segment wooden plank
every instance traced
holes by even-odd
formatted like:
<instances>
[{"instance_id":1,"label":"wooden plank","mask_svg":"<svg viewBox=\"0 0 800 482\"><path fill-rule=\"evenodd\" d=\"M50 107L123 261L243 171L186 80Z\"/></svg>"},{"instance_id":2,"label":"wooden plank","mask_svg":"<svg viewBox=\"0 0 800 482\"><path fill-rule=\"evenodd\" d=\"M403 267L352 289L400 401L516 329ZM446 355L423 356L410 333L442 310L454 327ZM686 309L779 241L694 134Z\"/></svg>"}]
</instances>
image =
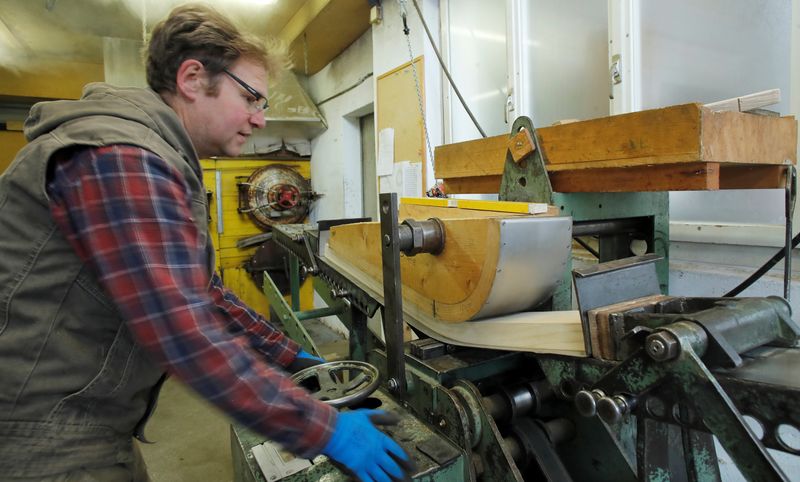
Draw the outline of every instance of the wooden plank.
<instances>
[{"instance_id":1,"label":"wooden plank","mask_svg":"<svg viewBox=\"0 0 800 482\"><path fill-rule=\"evenodd\" d=\"M639 166L616 168L583 169L550 173L551 184L555 192L567 193L582 192L618 192L700 190L715 190L720 188L719 165L715 163L683 163L677 164ZM500 176L485 176L483 177L459 178L455 184L449 179L446 184L447 192L452 194L469 193L498 193L500 186ZM747 181L742 176L741 181Z\"/></svg>"},{"instance_id":2,"label":"wooden plank","mask_svg":"<svg viewBox=\"0 0 800 482\"><path fill-rule=\"evenodd\" d=\"M716 102L706 104L703 106L716 112L731 111L740 112L744 112L765 107L779 103L781 99L781 94L780 89L772 89L737 97L723 100Z\"/></svg>"},{"instance_id":3,"label":"wooden plank","mask_svg":"<svg viewBox=\"0 0 800 482\"><path fill-rule=\"evenodd\" d=\"M541 144L548 162L547 168L550 172L578 168L619 167L645 164L687 162L700 160L700 104L686 104L681 105L590 120L539 129Z\"/></svg>"},{"instance_id":4,"label":"wooden plank","mask_svg":"<svg viewBox=\"0 0 800 482\"><path fill-rule=\"evenodd\" d=\"M615 340L618 334L614 333L611 325L609 316L613 313L618 313L640 308L650 307L657 303L670 298L669 296L658 294L625 301L591 310L587 311L587 319L591 325L592 329L591 347L593 355L605 359L616 359L616 351Z\"/></svg>"},{"instance_id":5,"label":"wooden plank","mask_svg":"<svg viewBox=\"0 0 800 482\"><path fill-rule=\"evenodd\" d=\"M575 311L537 312L522 312L483 320L460 323L442 322L412 304L404 303L404 320L409 324L436 339L450 344L490 349L542 353L551 353L585 357L583 331L579 313ZM327 250L326 260L328 263L378 300L382 302L383 294L382 285L379 280L371 277L337 256L333 250ZM404 293L404 300L407 295L407 289Z\"/></svg>"},{"instance_id":6,"label":"wooden plank","mask_svg":"<svg viewBox=\"0 0 800 482\"><path fill-rule=\"evenodd\" d=\"M501 176L503 171L508 143L508 135L499 135L481 139L443 145L435 148L435 156L434 170L437 178L447 180L454 178L494 175Z\"/></svg>"},{"instance_id":7,"label":"wooden plank","mask_svg":"<svg viewBox=\"0 0 800 482\"><path fill-rule=\"evenodd\" d=\"M508 148L511 153L514 162L518 163L530 154L535 150L535 145L531 136L530 132L525 129L522 129L513 137L508 140Z\"/></svg>"},{"instance_id":8,"label":"wooden plank","mask_svg":"<svg viewBox=\"0 0 800 482\"><path fill-rule=\"evenodd\" d=\"M787 167L783 166L761 165L752 166L748 165L744 166L738 165L721 165L720 178L720 189L757 189L784 188L785 186Z\"/></svg>"},{"instance_id":9,"label":"wooden plank","mask_svg":"<svg viewBox=\"0 0 800 482\"><path fill-rule=\"evenodd\" d=\"M555 173L585 169L602 169L704 162L709 163L782 165L796 162L797 124L793 117L776 118L733 112L714 113L696 103L547 127L538 129L548 163L547 168L556 192L587 192L583 190L574 191L567 183L559 183ZM508 146L508 135L488 138L437 147L435 169L437 178L444 179L449 193L485 193L498 192ZM695 175L687 176L690 169L676 175L688 183L676 189L717 189L719 184ZM642 176L647 186L631 185L630 190L647 190L655 181ZM606 186L596 185L591 192L603 192ZM664 168L668 172L676 172L671 168Z\"/></svg>"},{"instance_id":10,"label":"wooden plank","mask_svg":"<svg viewBox=\"0 0 800 482\"><path fill-rule=\"evenodd\" d=\"M582 192L637 192L699 190L716 190L720 188L719 174L720 170L718 163L689 163L639 166L619 168L584 169L569 171L560 171L549 174L554 191L567 193Z\"/></svg>"},{"instance_id":11,"label":"wooden plank","mask_svg":"<svg viewBox=\"0 0 800 482\"><path fill-rule=\"evenodd\" d=\"M445 179L445 192L449 194L472 194L499 193L502 175L484 175L486 176L465 177L461 177Z\"/></svg>"},{"instance_id":12,"label":"wooden plank","mask_svg":"<svg viewBox=\"0 0 800 482\"><path fill-rule=\"evenodd\" d=\"M797 134L797 124L794 117L777 118L732 112L714 112L704 109L703 114L702 147L702 159L709 162L757 164L796 164Z\"/></svg>"}]
</instances>

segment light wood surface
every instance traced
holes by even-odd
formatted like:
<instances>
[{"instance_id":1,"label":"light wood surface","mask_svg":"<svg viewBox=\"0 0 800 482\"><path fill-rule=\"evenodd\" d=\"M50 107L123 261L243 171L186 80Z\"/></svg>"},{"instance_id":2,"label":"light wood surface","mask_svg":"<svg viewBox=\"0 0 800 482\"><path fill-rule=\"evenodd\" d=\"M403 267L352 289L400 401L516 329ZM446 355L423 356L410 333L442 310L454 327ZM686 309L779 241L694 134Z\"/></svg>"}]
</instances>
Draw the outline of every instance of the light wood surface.
<instances>
[{"instance_id":1,"label":"light wood surface","mask_svg":"<svg viewBox=\"0 0 800 482\"><path fill-rule=\"evenodd\" d=\"M745 165L783 165L796 163L797 124L793 117L778 118L734 112L714 112L698 104L681 105L542 128L538 129L554 192L599 192L665 190L708 190L726 188L732 183L722 182L720 176L727 168ZM509 139L506 134L489 138L436 147L436 177L444 179L448 193L487 193L498 192L507 152ZM753 177L753 188L762 188L767 182L763 177ZM775 170L753 171L773 180ZM735 188L746 188L745 178L738 177ZM668 182L653 178L667 176ZM693 165L681 167L685 162Z\"/></svg>"},{"instance_id":2,"label":"light wood surface","mask_svg":"<svg viewBox=\"0 0 800 482\"><path fill-rule=\"evenodd\" d=\"M444 219L446 243L445 248L438 256L423 253L412 257L401 256L401 273L405 299L419 307L429 316L446 321L461 321L472 318L479 311L488 295L493 283L499 248L499 219L495 217L478 217L470 219ZM382 281L382 268L380 240L380 224L374 222L344 225L331 228L329 247L338 257L374 279Z\"/></svg>"},{"instance_id":3,"label":"light wood surface","mask_svg":"<svg viewBox=\"0 0 800 482\"><path fill-rule=\"evenodd\" d=\"M460 322L530 308L550 293L563 275L570 248L570 223L568 218L554 218L545 213L533 216L529 215L423 205L401 204L400 219L412 218L422 220L434 217L442 220L445 231L445 245L441 253L436 255L422 253L412 257L401 255L400 264L405 303L414 305L427 316L443 322ZM337 258L382 284L382 271L380 222L367 222L331 227L327 249ZM524 243L532 243L531 251L525 248Z\"/></svg>"},{"instance_id":4,"label":"light wood surface","mask_svg":"<svg viewBox=\"0 0 800 482\"><path fill-rule=\"evenodd\" d=\"M404 307L404 318L406 322L428 335L442 342L463 346L502 350L560 354L572 356L586 356L580 314L576 311L540 312L524 312L482 320L459 323L451 323L439 321L417 306L406 303ZM379 301L383 301L381 281L359 270L349 263L339 258L335 252L328 248L326 260L329 264L342 273Z\"/></svg>"},{"instance_id":5,"label":"light wood surface","mask_svg":"<svg viewBox=\"0 0 800 482\"><path fill-rule=\"evenodd\" d=\"M755 109L759 109L779 103L781 99L781 94L780 89L772 89L737 97L723 100L716 102L706 104L703 106L717 112L728 111L743 112Z\"/></svg>"},{"instance_id":6,"label":"light wood surface","mask_svg":"<svg viewBox=\"0 0 800 482\"><path fill-rule=\"evenodd\" d=\"M415 68L420 87L420 92L424 106L424 66L423 57L419 56L413 60L413 68L412 62L408 62L388 72L379 75L376 82L376 127L379 134L385 127L394 129L394 163L406 161L423 163L421 191L417 195L422 195L427 183L424 165L426 158L423 118L418 106L419 104L416 84L413 70Z\"/></svg>"}]
</instances>

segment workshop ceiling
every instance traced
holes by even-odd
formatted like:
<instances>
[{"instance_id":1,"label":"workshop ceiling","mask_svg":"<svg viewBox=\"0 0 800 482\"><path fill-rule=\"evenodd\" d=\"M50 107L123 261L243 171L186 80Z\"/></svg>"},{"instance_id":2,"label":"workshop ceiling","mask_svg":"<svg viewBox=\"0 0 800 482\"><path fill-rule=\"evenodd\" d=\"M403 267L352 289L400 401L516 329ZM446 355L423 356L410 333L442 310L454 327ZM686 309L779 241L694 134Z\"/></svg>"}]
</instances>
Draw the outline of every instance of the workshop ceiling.
<instances>
[{"instance_id":1,"label":"workshop ceiling","mask_svg":"<svg viewBox=\"0 0 800 482\"><path fill-rule=\"evenodd\" d=\"M139 40L176 5L189 2L183 0L2 0L0 4L0 66L13 69L36 65L40 67L50 61L103 64L103 37ZM219 0L211 3L245 29L257 35L278 37L288 44L293 55L295 71L309 75L317 72L346 48L369 28L369 2L364 0Z\"/></svg>"}]
</instances>

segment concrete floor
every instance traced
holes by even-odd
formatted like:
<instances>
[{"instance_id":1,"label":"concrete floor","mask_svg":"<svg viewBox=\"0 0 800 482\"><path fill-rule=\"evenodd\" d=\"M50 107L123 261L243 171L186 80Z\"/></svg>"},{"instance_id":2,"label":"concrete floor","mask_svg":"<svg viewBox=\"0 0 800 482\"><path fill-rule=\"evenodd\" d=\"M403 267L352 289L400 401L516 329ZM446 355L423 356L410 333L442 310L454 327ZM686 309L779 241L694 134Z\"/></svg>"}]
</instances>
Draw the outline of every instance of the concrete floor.
<instances>
[{"instance_id":1,"label":"concrete floor","mask_svg":"<svg viewBox=\"0 0 800 482\"><path fill-rule=\"evenodd\" d=\"M153 444L139 444L152 482L193 482L202 481L225 482L233 480L233 475L229 429L230 421L225 415L198 396L190 389L177 380L169 378L163 386L156 410L146 429L146 436ZM343 358L348 354L348 341L317 320L308 320L304 325L326 359L330 361Z\"/></svg>"}]
</instances>

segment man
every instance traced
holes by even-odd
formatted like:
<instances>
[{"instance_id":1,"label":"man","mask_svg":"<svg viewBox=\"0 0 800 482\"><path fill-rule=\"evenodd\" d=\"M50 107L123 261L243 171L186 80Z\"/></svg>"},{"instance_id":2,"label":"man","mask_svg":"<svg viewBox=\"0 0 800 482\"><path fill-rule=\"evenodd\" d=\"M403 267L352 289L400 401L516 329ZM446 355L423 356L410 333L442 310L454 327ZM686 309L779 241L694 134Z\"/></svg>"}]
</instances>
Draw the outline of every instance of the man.
<instances>
[{"instance_id":1,"label":"man","mask_svg":"<svg viewBox=\"0 0 800 482\"><path fill-rule=\"evenodd\" d=\"M268 74L274 74L281 60L209 7L190 5L177 8L153 30L147 53L148 89L116 88L103 84L88 84L80 100L37 103L24 127L29 141L0 180L0 480L137 480L147 478L132 439L140 437L167 371L179 378L240 423L266 435L302 457L324 453L365 481L403 477L408 457L397 444L372 425L387 414L371 411L337 412L293 384L285 374L311 357L225 289L214 271L213 249L207 234L208 209L198 158L213 156L236 156L252 131L263 126Z\"/></svg>"}]
</instances>

